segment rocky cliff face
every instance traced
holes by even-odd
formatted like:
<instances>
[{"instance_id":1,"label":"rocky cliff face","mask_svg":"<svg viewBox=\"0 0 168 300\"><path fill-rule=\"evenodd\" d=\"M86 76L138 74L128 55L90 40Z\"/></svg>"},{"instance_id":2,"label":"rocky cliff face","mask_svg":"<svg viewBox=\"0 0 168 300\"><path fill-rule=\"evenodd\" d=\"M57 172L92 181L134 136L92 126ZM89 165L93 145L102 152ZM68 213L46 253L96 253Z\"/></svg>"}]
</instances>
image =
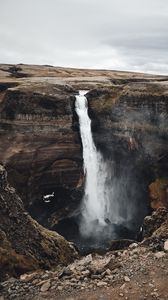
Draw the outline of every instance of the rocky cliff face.
<instances>
[{"instance_id":1,"label":"rocky cliff face","mask_svg":"<svg viewBox=\"0 0 168 300\"><path fill-rule=\"evenodd\" d=\"M22 201L13 188L8 184L6 171L2 165L0 165L0 220L1 218L0 227L0 268L1 270L0 279L4 279L5 275L17 275L27 271L43 268L48 268L62 264L67 264L75 258L77 254L73 246L62 237L55 232L50 231L46 229L33 220L28 213L24 210Z\"/></svg>"},{"instance_id":2,"label":"rocky cliff face","mask_svg":"<svg viewBox=\"0 0 168 300\"><path fill-rule=\"evenodd\" d=\"M88 95L90 116L92 120L93 135L96 144L114 171L115 178L113 183L116 188L116 201L122 201L123 210L132 210L134 215L140 214L140 222L146 213L148 200L154 194L148 192L148 186L157 180L167 180L167 125L168 77L122 72L83 70L56 68L49 66L33 66L21 65L17 66L1 65L0 70L0 159L5 165L9 175L9 180L23 200L25 206L37 220L48 227L52 227L63 217L75 213L81 201L84 181L82 166L82 151L77 117L74 110L74 96L78 89L85 89L90 90ZM167 185L164 185L165 192L162 193L162 199L159 206L167 206ZM46 201L45 195L54 195ZM158 204L151 206L155 208Z\"/></svg>"},{"instance_id":3,"label":"rocky cliff face","mask_svg":"<svg viewBox=\"0 0 168 300\"><path fill-rule=\"evenodd\" d=\"M47 218L50 217L50 225L52 222L52 213L58 210L63 210L65 214L76 206L81 193L82 175L82 164L81 147L78 133L74 131L72 126L73 120L72 101L71 96L75 92L72 88L65 85L51 84L42 79L42 82L35 82L30 83L22 81L16 83L17 87L13 88L8 88L10 84L2 85L0 115L1 116L0 133L1 142L0 151L0 159L5 165L8 171L10 183L14 186L24 202L25 207L40 221L47 225ZM51 203L43 202L43 196L47 194L52 194L54 191L54 196Z\"/></svg>"},{"instance_id":4,"label":"rocky cliff face","mask_svg":"<svg viewBox=\"0 0 168 300\"><path fill-rule=\"evenodd\" d=\"M145 208L148 197L150 200L150 206L155 209L161 207L168 207L168 194L167 190L168 182L168 175L167 171L168 165L168 123L167 119L168 113L168 93L167 84L156 82L126 83L126 84L118 85L107 88L93 90L88 94L90 113L92 119L93 135L98 148L102 151L106 160L113 162L114 170L114 192L116 196L116 200L121 202L124 211L128 208L141 217L146 214Z\"/></svg>"}]
</instances>

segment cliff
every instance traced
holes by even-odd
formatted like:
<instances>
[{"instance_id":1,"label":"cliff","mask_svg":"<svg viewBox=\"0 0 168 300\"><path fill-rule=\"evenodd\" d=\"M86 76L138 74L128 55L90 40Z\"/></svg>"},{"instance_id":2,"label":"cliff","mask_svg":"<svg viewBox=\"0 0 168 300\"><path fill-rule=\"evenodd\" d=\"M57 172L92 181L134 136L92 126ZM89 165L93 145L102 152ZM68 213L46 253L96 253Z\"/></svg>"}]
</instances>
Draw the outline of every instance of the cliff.
<instances>
[{"instance_id":1,"label":"cliff","mask_svg":"<svg viewBox=\"0 0 168 300\"><path fill-rule=\"evenodd\" d=\"M152 208L167 206L167 173L168 159L167 155L168 145L167 119L168 101L168 77L136 73L98 70L81 70L48 66L10 65L0 65L0 159L8 170L9 181L23 200L25 208L40 222L46 226L51 228L60 220L72 214L76 214L82 197L84 180L82 166L82 152L78 121L74 107L75 99L74 95L81 89L88 89L89 113L91 118L94 141L113 170L116 202L122 202L124 212L132 211L130 218L139 218L138 224L140 224L148 209L150 199ZM157 180L164 181L165 185L157 185L155 193L149 191ZM55 193L48 202L44 200L44 195Z\"/></svg>"},{"instance_id":2,"label":"cliff","mask_svg":"<svg viewBox=\"0 0 168 300\"><path fill-rule=\"evenodd\" d=\"M123 211L127 210L131 210L141 219L147 212L149 206L153 209L168 206L168 175L167 171L168 167L168 118L168 86L166 82L144 82L132 83L128 82L125 84L93 90L88 93L90 118L92 119L92 128L94 139L98 149L102 152L106 160L113 163L115 172L114 175L114 192L116 196L116 201L120 202L120 206L123 207Z\"/></svg>"}]
</instances>

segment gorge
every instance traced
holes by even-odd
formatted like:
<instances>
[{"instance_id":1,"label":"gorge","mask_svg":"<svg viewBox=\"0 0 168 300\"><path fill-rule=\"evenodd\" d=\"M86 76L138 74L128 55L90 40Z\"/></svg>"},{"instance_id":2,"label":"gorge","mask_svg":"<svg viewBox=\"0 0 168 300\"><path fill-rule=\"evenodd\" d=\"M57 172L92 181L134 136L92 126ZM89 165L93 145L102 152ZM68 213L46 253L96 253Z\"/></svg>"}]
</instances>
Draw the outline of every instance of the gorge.
<instances>
[{"instance_id":1,"label":"gorge","mask_svg":"<svg viewBox=\"0 0 168 300\"><path fill-rule=\"evenodd\" d=\"M14 187L18 196L23 202L25 212L46 228L60 233L79 247L90 242L90 252L100 246L98 238L82 237L82 245L80 240L81 232L87 233L85 226L89 224L90 235L100 233L100 243L105 245L107 240L116 239L124 239L137 240L137 235L146 215L150 214L152 210L168 206L167 194L168 178L167 172L168 162L168 125L167 121L168 105L168 77L137 73L97 70L85 70L45 66L21 65L0 65L0 162L5 168L8 174L9 185ZM85 120L88 124L90 149L86 149L82 135L82 120L80 120L80 110L85 111ZM79 96L78 90L87 90L88 115L86 102L76 102ZM92 194L87 209L82 200L88 198L88 191ZM86 214L89 219L81 228L80 221ZM92 207L95 198L101 201ZM90 172L85 172L86 168L91 168ZM19 244L19 234L15 237ZM102 224L99 228L97 219ZM3 225L3 231L8 231ZM89 150L88 154L83 152ZM83 162L85 166L83 171Z\"/></svg>"}]
</instances>

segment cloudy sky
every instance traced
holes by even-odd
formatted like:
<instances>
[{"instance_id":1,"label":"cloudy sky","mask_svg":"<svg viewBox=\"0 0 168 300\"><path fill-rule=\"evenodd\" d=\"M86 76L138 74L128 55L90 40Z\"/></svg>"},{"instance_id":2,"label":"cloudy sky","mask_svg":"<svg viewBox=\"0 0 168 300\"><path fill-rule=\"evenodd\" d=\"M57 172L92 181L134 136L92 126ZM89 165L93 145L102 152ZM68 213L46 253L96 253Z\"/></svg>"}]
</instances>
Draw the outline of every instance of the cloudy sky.
<instances>
[{"instance_id":1,"label":"cloudy sky","mask_svg":"<svg viewBox=\"0 0 168 300\"><path fill-rule=\"evenodd\" d=\"M57 66L69 66L73 67L110 69L139 71L164 74L168 74L168 0L0 0L0 63L19 63L42 64L49 64Z\"/></svg>"}]
</instances>

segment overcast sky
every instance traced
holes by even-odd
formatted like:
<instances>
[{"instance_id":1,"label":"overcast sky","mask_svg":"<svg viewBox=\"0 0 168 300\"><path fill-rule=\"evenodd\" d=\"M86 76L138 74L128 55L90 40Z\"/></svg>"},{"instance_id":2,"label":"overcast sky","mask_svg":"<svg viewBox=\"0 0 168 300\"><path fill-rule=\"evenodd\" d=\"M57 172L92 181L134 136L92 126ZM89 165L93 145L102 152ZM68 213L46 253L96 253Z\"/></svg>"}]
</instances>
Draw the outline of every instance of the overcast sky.
<instances>
[{"instance_id":1,"label":"overcast sky","mask_svg":"<svg viewBox=\"0 0 168 300\"><path fill-rule=\"evenodd\" d=\"M57 66L64 66L124 70L128 70L168 74L168 0L0 0L0 63L19 63L42 64L49 64Z\"/></svg>"}]
</instances>

